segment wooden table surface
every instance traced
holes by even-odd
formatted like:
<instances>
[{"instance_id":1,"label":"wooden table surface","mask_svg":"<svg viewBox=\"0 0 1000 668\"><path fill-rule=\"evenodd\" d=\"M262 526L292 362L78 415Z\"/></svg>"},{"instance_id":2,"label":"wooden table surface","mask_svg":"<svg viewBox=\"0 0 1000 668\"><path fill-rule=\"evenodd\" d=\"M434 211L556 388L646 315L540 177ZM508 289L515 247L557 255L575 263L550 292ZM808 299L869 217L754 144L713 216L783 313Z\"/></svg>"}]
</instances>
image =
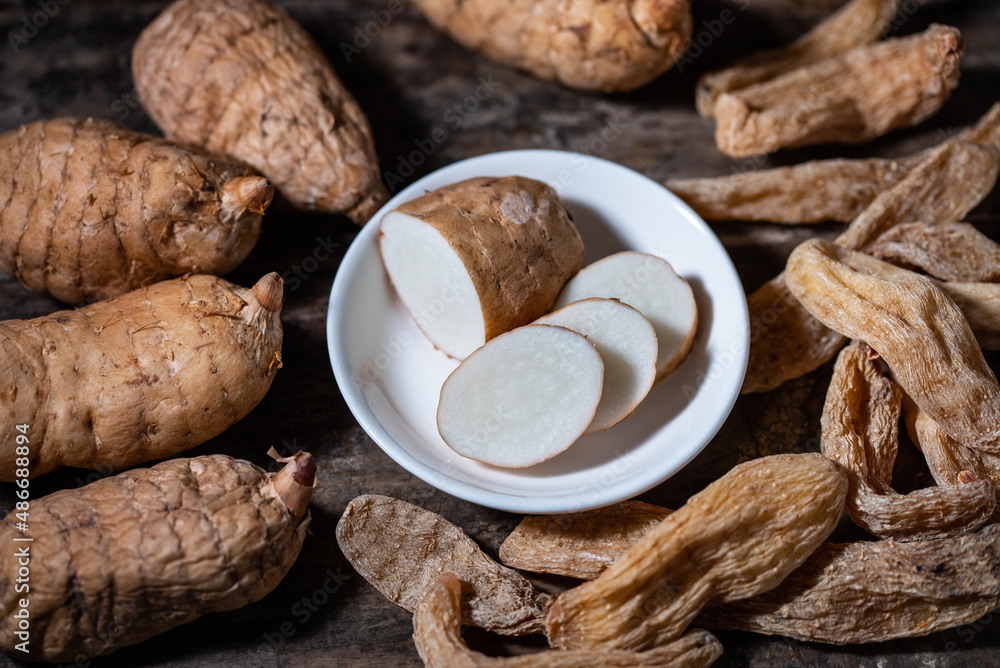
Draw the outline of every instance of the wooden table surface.
<instances>
[{"instance_id":1,"label":"wooden table surface","mask_svg":"<svg viewBox=\"0 0 1000 668\"><path fill-rule=\"evenodd\" d=\"M624 164L656 179L718 175L827 157L901 156L926 147L970 124L1000 96L1000 5L993 0L903 0L906 18L896 34L916 33L934 21L959 26L967 42L960 85L940 113L917 128L897 131L871 144L785 151L766 159L732 160L713 147L713 124L696 116L693 100L697 76L744 53L789 41L838 0L695 0L695 32L708 46L681 72L675 70L635 93L617 96L579 93L537 80L466 51L430 28L409 5L382 26L371 22L389 0L283 0L283 4L317 40L371 119L383 171L401 177L393 191L430 171L463 158L503 149L546 148L577 150ZM284 453L306 448L317 457L321 479L312 507L312 533L291 573L269 597L240 611L213 615L91 664L95 666L417 666L410 614L391 604L351 569L334 541L335 524L348 501L362 492L395 496L439 513L463 528L491 555L521 517L476 506L435 490L390 461L358 426L337 389L327 356L324 325L329 291L340 260L357 231L344 218L271 212L266 216L263 236L248 261L229 277L243 285L274 269L290 277L282 319L285 331L284 366L267 397L245 420L190 454L228 453L268 466L266 451L272 444ZM113 119L133 129L158 132L137 102L130 72L130 49L139 32L167 3L160 1L49 0L56 13L34 32L24 27L40 9L37 0L0 1L0 132L42 118L73 115ZM742 460L769 454L817 450L820 412L831 369L829 364L770 393L741 397L726 425L699 457L680 474L640 498L673 507ZM726 651L718 666L1000 666L999 612L971 625L916 639L841 648L741 633L718 633ZM794 244L813 235L833 236L839 225L780 227L763 224L712 223L750 292L779 271ZM30 292L0 273L0 319L36 317L60 309L60 304ZM520 653L544 647L541 637L503 641L471 628L466 634L471 645L492 653ZM33 496L87 483L99 474L67 469L34 481ZM1000 231L1000 194L995 193L968 217L995 239ZM405 157L440 127L447 136L410 174ZM913 449L903 447L898 471L918 481L929 479ZM473 110L455 111L483 80L495 90ZM717 37L706 26L728 8L737 16ZM835 539L861 538L861 531L842 522ZM568 585L556 578L535 580L550 592ZM9 511L14 499L10 488L0 490L0 507ZM324 261L316 250L331 244L339 250ZM620 129L609 143L599 139L608 125ZM14 51L10 33L29 37ZM366 27L374 37L357 39Z\"/></svg>"}]
</instances>

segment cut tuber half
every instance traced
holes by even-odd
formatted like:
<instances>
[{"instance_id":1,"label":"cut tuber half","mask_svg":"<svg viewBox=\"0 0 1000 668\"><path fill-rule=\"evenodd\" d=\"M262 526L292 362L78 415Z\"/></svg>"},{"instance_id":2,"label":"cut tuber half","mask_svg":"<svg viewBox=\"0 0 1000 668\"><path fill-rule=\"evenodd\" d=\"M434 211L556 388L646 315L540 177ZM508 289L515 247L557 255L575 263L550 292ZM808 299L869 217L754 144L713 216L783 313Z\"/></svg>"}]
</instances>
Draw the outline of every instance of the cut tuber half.
<instances>
[{"instance_id":1,"label":"cut tuber half","mask_svg":"<svg viewBox=\"0 0 1000 668\"><path fill-rule=\"evenodd\" d=\"M548 312L565 283L581 268L584 245L569 215L554 190L540 181L514 176L476 178L446 186L400 206L381 220L379 243L382 260L400 299L427 337L447 355L461 360L497 335L529 323Z\"/></svg>"},{"instance_id":2,"label":"cut tuber half","mask_svg":"<svg viewBox=\"0 0 1000 668\"><path fill-rule=\"evenodd\" d=\"M593 297L617 299L633 307L649 320L654 329L658 343L657 383L677 368L690 352L697 327L697 308L691 288L685 280L679 277L668 262L657 256L634 251L625 251L608 256L583 268L564 288L556 302L555 308L561 308L574 302Z\"/></svg>"},{"instance_id":3,"label":"cut tuber half","mask_svg":"<svg viewBox=\"0 0 1000 668\"><path fill-rule=\"evenodd\" d=\"M561 326L584 335L596 348L604 363L604 383L602 397L595 416L586 433L606 430L631 414L653 386L657 370L657 339L652 325L638 310L619 301L599 298L591 298L572 303L539 319L535 323Z\"/></svg>"},{"instance_id":4,"label":"cut tuber half","mask_svg":"<svg viewBox=\"0 0 1000 668\"><path fill-rule=\"evenodd\" d=\"M565 328L547 325L528 325L498 336L471 355L451 373L442 387L437 415L438 428L445 443L460 455L496 466L520 468L546 460L567 449L587 428L593 420L601 398L604 375L604 364L596 348L585 336Z\"/></svg>"}]
</instances>

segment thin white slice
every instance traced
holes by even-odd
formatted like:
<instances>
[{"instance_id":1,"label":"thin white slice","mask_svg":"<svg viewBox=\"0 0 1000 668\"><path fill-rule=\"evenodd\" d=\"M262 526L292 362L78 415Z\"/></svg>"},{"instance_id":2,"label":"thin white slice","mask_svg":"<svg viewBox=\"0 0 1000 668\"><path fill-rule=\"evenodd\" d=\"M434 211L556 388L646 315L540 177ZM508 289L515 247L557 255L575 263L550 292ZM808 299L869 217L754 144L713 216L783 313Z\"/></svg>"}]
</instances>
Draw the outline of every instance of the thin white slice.
<instances>
[{"instance_id":1,"label":"thin white slice","mask_svg":"<svg viewBox=\"0 0 1000 668\"><path fill-rule=\"evenodd\" d=\"M584 335L596 348L604 363L604 380L602 397L593 420L587 429L587 433L604 430L616 424L632 413L653 386L656 377L658 345L653 326L638 310L619 301L599 298L592 298L575 302L537 320L535 324L545 324L561 326Z\"/></svg>"},{"instance_id":2,"label":"thin white slice","mask_svg":"<svg viewBox=\"0 0 1000 668\"><path fill-rule=\"evenodd\" d=\"M596 348L582 335L562 327L532 324L518 328L494 338L464 360L446 380L442 388L437 415L438 429L445 442L458 454L492 465L518 468L544 461L567 449L587 428L594 418L602 393L604 365Z\"/></svg>"},{"instance_id":3,"label":"thin white slice","mask_svg":"<svg viewBox=\"0 0 1000 668\"><path fill-rule=\"evenodd\" d=\"M380 228L380 250L384 266L402 302L426 336L440 349L451 357L463 359L485 342L485 321L480 299L468 269L444 236L433 226L413 216L394 211L383 217Z\"/></svg>"},{"instance_id":4,"label":"thin white slice","mask_svg":"<svg viewBox=\"0 0 1000 668\"><path fill-rule=\"evenodd\" d=\"M697 307L690 287L686 281L679 277L668 262L656 256L634 251L625 251L608 256L583 268L564 288L555 305L557 309L579 300L596 297L618 299L640 311L652 323L658 342L658 358L657 383L678 367L690 352L697 328Z\"/></svg>"}]
</instances>

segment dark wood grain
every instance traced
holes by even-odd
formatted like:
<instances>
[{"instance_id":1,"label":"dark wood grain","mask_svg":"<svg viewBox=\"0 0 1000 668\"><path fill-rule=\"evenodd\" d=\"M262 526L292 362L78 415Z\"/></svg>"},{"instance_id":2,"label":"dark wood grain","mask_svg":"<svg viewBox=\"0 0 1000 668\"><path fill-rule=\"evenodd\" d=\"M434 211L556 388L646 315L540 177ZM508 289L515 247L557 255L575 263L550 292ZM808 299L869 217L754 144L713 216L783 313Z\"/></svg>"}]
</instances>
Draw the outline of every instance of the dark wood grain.
<instances>
[{"instance_id":1,"label":"dark wood grain","mask_svg":"<svg viewBox=\"0 0 1000 668\"><path fill-rule=\"evenodd\" d=\"M437 168L466 157L511 148L579 149L627 165L657 180L730 173L824 157L898 156L924 148L977 119L1000 95L1000 5L993 0L903 2L918 9L896 32L913 33L936 21L962 28L967 46L961 85L939 114L917 128L897 131L870 144L785 151L764 160L732 160L714 149L712 124L695 115L694 83L701 73L747 52L788 41L817 17L813 7L835 4L829 0L758 0L729 4L707 0L695 2L696 34L726 8L736 8L737 17L683 72L673 71L638 92L616 97L579 93L541 82L470 53L435 32L408 6L347 60L344 49L387 3L381 0L287 0L282 2L318 41L372 120L383 170L401 178L390 180L394 190ZM245 285L274 269L290 278L282 320L285 327L284 367L268 396L248 418L191 454L228 453L268 466L265 451L273 444L283 453L306 448L317 457L321 482L313 504L312 534L293 570L272 595L242 610L215 615L88 665L99 666L420 666L411 638L411 615L391 604L351 570L333 538L336 521L350 498L368 491L395 496L440 513L463 528L492 555L520 517L454 499L408 474L380 451L355 422L336 386L326 353L325 322L328 295L339 261L357 231L344 218L268 213L263 237L248 261L230 276ZM0 3L0 132L22 123L59 115L86 115L112 119L134 129L157 132L137 103L129 69L131 45L145 24L166 4L161 1L110 2L69 0L31 38L15 53L9 41L40 8L36 0L11 3ZM742 397L722 431L684 472L641 497L673 508L738 462L765 454L818 450L819 415L832 366L827 365L768 394ZM838 667L995 666L1000 660L1000 621L989 615L976 624L922 638L861 647L837 648L739 633L719 634L726 650L719 666L821 666ZM837 225L792 228L736 223L712 224L734 260L748 292L779 271L794 244L814 234L833 236ZM0 274L0 318L34 317L59 309L58 303L31 293ZM539 637L507 641L471 628L466 634L471 645L493 654L534 652L545 645ZM83 471L62 471L32 482L33 496L84 484L101 474ZM1000 195L995 193L969 217L995 239L1000 231ZM439 127L448 137L409 172L407 156ZM496 90L471 113L454 111L485 79ZM917 482L929 480L916 455L904 451L900 470ZM306 273L316 250L333 243L340 250ZM569 585L558 578L535 580L551 592ZM861 532L842 522L836 537L857 539ZM0 489L0 509L9 511L13 499L10 489ZM607 124L621 129L612 142L600 140Z\"/></svg>"}]
</instances>

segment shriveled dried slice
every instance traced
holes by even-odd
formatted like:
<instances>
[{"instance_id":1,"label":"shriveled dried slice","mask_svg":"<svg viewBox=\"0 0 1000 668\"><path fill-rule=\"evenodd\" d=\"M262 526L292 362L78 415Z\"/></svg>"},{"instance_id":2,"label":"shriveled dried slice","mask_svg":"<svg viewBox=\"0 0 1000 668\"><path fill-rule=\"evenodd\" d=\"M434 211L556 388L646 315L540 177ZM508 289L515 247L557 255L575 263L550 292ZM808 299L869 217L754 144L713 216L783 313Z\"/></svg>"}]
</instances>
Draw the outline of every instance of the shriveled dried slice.
<instances>
[{"instance_id":1,"label":"shriveled dried slice","mask_svg":"<svg viewBox=\"0 0 1000 668\"><path fill-rule=\"evenodd\" d=\"M969 223L950 222L938 223L914 222L895 226L878 237L867 251L874 257L905 268L921 270L941 280L972 282L1000 282L1000 246Z\"/></svg>"},{"instance_id":2,"label":"shriveled dried slice","mask_svg":"<svg viewBox=\"0 0 1000 668\"><path fill-rule=\"evenodd\" d=\"M736 174L722 177L668 180L665 184L702 216L714 220L758 220L786 224L813 223L827 220L849 222L861 214L882 192L887 191L941 147L937 146L896 160L874 158L857 160L839 159L812 161L791 166ZM1000 143L1000 104L996 104L974 125L957 136L962 141L994 146ZM969 182L973 186L987 179L990 169L978 170L974 163L971 168L962 161L954 165L962 172L981 174ZM918 179L915 183L934 188L942 186L951 187L948 178L943 181ZM955 152L963 150L961 146L949 149L935 164L941 164L941 158L952 160ZM910 219L959 220L951 217L935 219L919 216ZM944 197L943 204L956 198ZM902 202L907 203L913 198L904 198ZM888 207L887 213L891 213L895 207Z\"/></svg>"},{"instance_id":3,"label":"shriveled dried slice","mask_svg":"<svg viewBox=\"0 0 1000 668\"><path fill-rule=\"evenodd\" d=\"M1000 491L1000 456L992 455L968 448L955 440L942 428L913 402L907 399L904 403L904 413L907 429L912 440L922 452L932 475L939 485L958 484L959 478L963 473L970 472L978 478L991 481L996 488Z\"/></svg>"},{"instance_id":4,"label":"shriveled dried slice","mask_svg":"<svg viewBox=\"0 0 1000 668\"><path fill-rule=\"evenodd\" d=\"M786 282L785 271L767 282L748 297L751 331L748 366L741 393L745 394L772 390L788 380L804 375L830 360L845 343L846 339L813 317L791 293Z\"/></svg>"},{"instance_id":5,"label":"shriveled dried slice","mask_svg":"<svg viewBox=\"0 0 1000 668\"><path fill-rule=\"evenodd\" d=\"M604 381L601 399L587 433L599 431L609 428L631 414L648 393L655 380L657 368L657 339L652 325L637 309L615 300L592 298L572 303L535 321L535 323L560 326L584 335L596 348L604 364Z\"/></svg>"},{"instance_id":6,"label":"shriveled dried slice","mask_svg":"<svg viewBox=\"0 0 1000 668\"><path fill-rule=\"evenodd\" d=\"M414 611L426 592L444 571L453 572L462 581L465 594L462 606L462 622L505 635L521 635L544 632L542 607L546 597L516 572L493 561L458 527L436 514L400 500L380 495L361 495L349 503L337 525L336 534L339 546L356 571L391 601L409 611Z\"/></svg>"},{"instance_id":7,"label":"shriveled dried slice","mask_svg":"<svg viewBox=\"0 0 1000 668\"><path fill-rule=\"evenodd\" d=\"M896 12L900 0L853 0L842 7L835 13L819 23L808 32L788 46L761 52L739 60L723 69L707 73L698 80L696 97L698 112L706 118L712 118L715 104L721 94L734 91L769 80L796 69L846 54L855 47L871 43L879 39Z\"/></svg>"},{"instance_id":8,"label":"shriveled dried slice","mask_svg":"<svg viewBox=\"0 0 1000 668\"><path fill-rule=\"evenodd\" d=\"M625 251L608 256L585 267L567 283L555 303L555 308L561 308L573 302L594 297L617 299L637 309L652 323L658 342L657 382L663 379L683 362L691 349L697 329L698 312L692 291L687 282L677 274L667 261L654 255L633 251Z\"/></svg>"},{"instance_id":9,"label":"shriveled dried slice","mask_svg":"<svg viewBox=\"0 0 1000 668\"><path fill-rule=\"evenodd\" d=\"M959 135L960 139L971 142L986 145L1000 145L1000 103L994 103L992 107L985 113L975 125L962 131Z\"/></svg>"},{"instance_id":10,"label":"shriveled dried slice","mask_svg":"<svg viewBox=\"0 0 1000 668\"><path fill-rule=\"evenodd\" d=\"M827 538L841 517L848 483L840 467L819 453L765 457L741 464L694 496L627 551L598 578L562 593L546 610L546 626L550 644L561 649L600 648L643 650L676 640L704 605L747 598L776 586Z\"/></svg>"},{"instance_id":11,"label":"shriveled dried slice","mask_svg":"<svg viewBox=\"0 0 1000 668\"><path fill-rule=\"evenodd\" d=\"M950 537L975 531L991 517L996 506L996 495L992 484L968 474L954 483L920 489L905 495L897 493L890 484L898 446L898 426L903 395L898 385L882 374L880 363L866 345L854 342L839 354L823 411L821 448L824 454L844 466L850 482L846 505L847 513L855 523L876 536L901 540L915 540Z\"/></svg>"},{"instance_id":12,"label":"shriveled dried slice","mask_svg":"<svg viewBox=\"0 0 1000 668\"><path fill-rule=\"evenodd\" d=\"M730 156L741 157L770 153L785 148L833 142L860 143L876 138L895 128L915 125L934 114L948 98L959 81L959 63L964 47L959 31L951 27L934 24L923 33L856 48L846 54L791 71L774 79L719 96L713 109L717 124L715 137L718 148Z\"/></svg>"},{"instance_id":13,"label":"shriveled dried slice","mask_svg":"<svg viewBox=\"0 0 1000 668\"><path fill-rule=\"evenodd\" d=\"M837 244L853 250L867 250L881 235L898 224L915 221L952 222L961 220L991 192L1000 173L1000 148L955 138L948 140L926 154L925 160L891 189L882 193L850 225L837 239Z\"/></svg>"},{"instance_id":14,"label":"shriveled dried slice","mask_svg":"<svg viewBox=\"0 0 1000 668\"><path fill-rule=\"evenodd\" d=\"M525 467L548 459L564 451L584 433L594 418L602 395L604 364L596 348L586 337L566 328L548 325L527 325L497 337L472 354L449 375L442 386L437 413L438 429L445 443L460 455L489 464L506 467Z\"/></svg>"},{"instance_id":15,"label":"shriveled dried slice","mask_svg":"<svg viewBox=\"0 0 1000 668\"><path fill-rule=\"evenodd\" d=\"M446 186L400 206L381 220L379 242L382 259L390 278L403 303L421 329L436 346L452 357L463 359L496 335L530 322L549 311L566 282L579 270L583 257L583 243L569 215L552 188L536 180L516 176L475 178Z\"/></svg>"},{"instance_id":16,"label":"shriveled dried slice","mask_svg":"<svg viewBox=\"0 0 1000 668\"><path fill-rule=\"evenodd\" d=\"M633 652L616 650L549 651L531 655L508 657L489 657L469 649L461 635L462 616L460 612L462 600L461 582L452 572L445 572L428 589L419 604L414 616L414 639L420 657L428 668L633 668L670 666L676 668L699 668L711 665L722 653L722 646L714 636L703 630L692 630L677 640L645 652Z\"/></svg>"},{"instance_id":17,"label":"shriveled dried slice","mask_svg":"<svg viewBox=\"0 0 1000 668\"><path fill-rule=\"evenodd\" d=\"M500 546L499 555L502 562L510 567L537 573L550 573L587 580L595 579L630 547L669 515L671 511L665 508L635 500L628 500L613 505L579 513L525 517Z\"/></svg>"},{"instance_id":18,"label":"shriveled dried slice","mask_svg":"<svg viewBox=\"0 0 1000 668\"><path fill-rule=\"evenodd\" d=\"M976 533L955 538L902 543L890 540L823 545L779 586L752 599L705 609L696 622L711 629L748 631L838 645L880 642L892 639L921 636L970 623L1000 606L1000 525L991 525Z\"/></svg>"},{"instance_id":19,"label":"shriveled dried slice","mask_svg":"<svg viewBox=\"0 0 1000 668\"><path fill-rule=\"evenodd\" d=\"M911 398L950 434L966 446L1000 455L1000 386L986 361L969 325L957 306L932 279L823 240L813 239L798 245L788 260L786 274L790 290L814 316L835 331L867 343L885 359L897 380Z\"/></svg>"},{"instance_id":20,"label":"shriveled dried slice","mask_svg":"<svg viewBox=\"0 0 1000 668\"><path fill-rule=\"evenodd\" d=\"M897 160L873 158L860 160L840 159L812 161L786 167L739 173L722 177L669 180L664 184L703 217L712 220L765 221L782 224L816 223L826 221L850 222L864 210L879 193L889 188L904 177L924 156L918 154Z\"/></svg>"},{"instance_id":21,"label":"shriveled dried slice","mask_svg":"<svg viewBox=\"0 0 1000 668\"><path fill-rule=\"evenodd\" d=\"M940 287L950 296L965 316L975 335L977 341L983 349L994 350L1000 349L1000 283L966 283L949 281L940 283Z\"/></svg>"},{"instance_id":22,"label":"shriveled dried slice","mask_svg":"<svg viewBox=\"0 0 1000 668\"><path fill-rule=\"evenodd\" d=\"M837 239L837 243L846 248L863 251L882 234L899 223L917 220L956 221L961 219L991 191L1000 171L1000 149L952 138L927 153L924 160L892 188L882 193L849 226ZM746 393L767 391L813 370L832 358L845 340L811 316L789 292L783 273L762 287L748 298L751 324L751 344L747 374L741 392ZM979 125L988 126L984 119Z\"/></svg>"}]
</instances>

